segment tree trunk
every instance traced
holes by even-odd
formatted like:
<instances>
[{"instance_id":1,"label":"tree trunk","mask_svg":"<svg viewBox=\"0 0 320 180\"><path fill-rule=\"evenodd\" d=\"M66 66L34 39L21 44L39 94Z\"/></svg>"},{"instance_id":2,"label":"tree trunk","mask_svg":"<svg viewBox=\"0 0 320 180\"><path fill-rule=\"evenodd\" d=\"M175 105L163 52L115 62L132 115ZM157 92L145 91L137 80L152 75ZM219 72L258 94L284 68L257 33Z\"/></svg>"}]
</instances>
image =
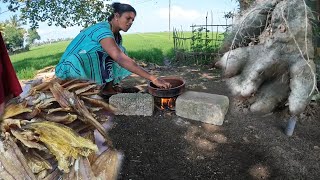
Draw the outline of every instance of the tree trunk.
<instances>
[{"instance_id":1,"label":"tree trunk","mask_svg":"<svg viewBox=\"0 0 320 180\"><path fill-rule=\"evenodd\" d=\"M240 7L240 11L243 11L248 9L253 2L255 2L255 0L239 0Z\"/></svg>"},{"instance_id":2,"label":"tree trunk","mask_svg":"<svg viewBox=\"0 0 320 180\"><path fill-rule=\"evenodd\" d=\"M252 112L259 112L268 113L272 111L278 106L289 104L289 110L292 115L298 115L303 112L310 101L316 83L314 63L315 53L312 12L305 4L302 0L257 0L255 4L250 9L250 11L244 11L236 22L226 38L222 48L222 52L229 51L215 64L222 69L228 85L234 96L242 99L244 104L248 104Z\"/></svg>"}]
</instances>

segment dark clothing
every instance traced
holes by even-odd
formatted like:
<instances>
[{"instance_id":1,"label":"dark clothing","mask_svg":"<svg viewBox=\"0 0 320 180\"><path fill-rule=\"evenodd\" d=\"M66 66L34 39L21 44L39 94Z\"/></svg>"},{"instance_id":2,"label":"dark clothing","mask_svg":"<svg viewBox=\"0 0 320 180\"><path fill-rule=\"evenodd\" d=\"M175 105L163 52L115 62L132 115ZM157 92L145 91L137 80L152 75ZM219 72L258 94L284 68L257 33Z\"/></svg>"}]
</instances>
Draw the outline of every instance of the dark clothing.
<instances>
[{"instance_id":1,"label":"dark clothing","mask_svg":"<svg viewBox=\"0 0 320 180\"><path fill-rule=\"evenodd\" d=\"M0 31L0 104L4 102L6 97L8 97L12 95L15 96L19 96L22 91L22 89L10 60L4 41Z\"/></svg>"}]
</instances>

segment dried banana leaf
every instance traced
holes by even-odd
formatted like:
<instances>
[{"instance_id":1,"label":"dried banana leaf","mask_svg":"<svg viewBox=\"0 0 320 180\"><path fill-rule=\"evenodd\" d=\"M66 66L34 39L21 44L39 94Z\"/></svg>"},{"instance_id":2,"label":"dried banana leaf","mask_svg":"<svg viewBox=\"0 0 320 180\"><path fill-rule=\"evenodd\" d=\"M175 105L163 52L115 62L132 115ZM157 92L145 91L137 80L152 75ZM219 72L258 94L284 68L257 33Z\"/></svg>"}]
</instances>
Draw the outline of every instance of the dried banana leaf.
<instances>
[{"instance_id":1,"label":"dried banana leaf","mask_svg":"<svg viewBox=\"0 0 320 180\"><path fill-rule=\"evenodd\" d=\"M23 179L32 180L36 180L36 178L29 167L28 168L27 162L24 156L17 145L15 144L13 140L9 137L8 139L4 140L0 140L0 162L1 166L0 171L0 175L1 179L8 180L14 180Z\"/></svg>"},{"instance_id":2,"label":"dried banana leaf","mask_svg":"<svg viewBox=\"0 0 320 180\"><path fill-rule=\"evenodd\" d=\"M69 168L74 159L79 159L80 155L84 156L88 156L90 153L98 151L98 147L89 140L81 137L77 134L70 128L61 124L51 122L43 121L45 122L40 122L29 124L28 127L36 131L35 132L39 134L40 139L46 146L50 151L55 156L58 161L58 168L66 173L69 173Z\"/></svg>"},{"instance_id":3,"label":"dried banana leaf","mask_svg":"<svg viewBox=\"0 0 320 180\"><path fill-rule=\"evenodd\" d=\"M23 113L28 112L32 112L32 109L27 107L26 108L27 104L26 102L21 102L23 103L15 104L11 104L6 107L4 112L3 119L5 119L10 118Z\"/></svg>"},{"instance_id":4,"label":"dried banana leaf","mask_svg":"<svg viewBox=\"0 0 320 180\"><path fill-rule=\"evenodd\" d=\"M45 146L33 141L28 140L27 137L23 136L24 135L20 132L16 130L11 129L11 132L13 136L17 139L24 145L29 148L33 148L41 150L47 150L47 148Z\"/></svg>"},{"instance_id":5,"label":"dried banana leaf","mask_svg":"<svg viewBox=\"0 0 320 180\"><path fill-rule=\"evenodd\" d=\"M92 166L92 169L97 179L101 179L116 180L119 173L123 157L122 154L114 150L107 149L99 156Z\"/></svg>"}]
</instances>

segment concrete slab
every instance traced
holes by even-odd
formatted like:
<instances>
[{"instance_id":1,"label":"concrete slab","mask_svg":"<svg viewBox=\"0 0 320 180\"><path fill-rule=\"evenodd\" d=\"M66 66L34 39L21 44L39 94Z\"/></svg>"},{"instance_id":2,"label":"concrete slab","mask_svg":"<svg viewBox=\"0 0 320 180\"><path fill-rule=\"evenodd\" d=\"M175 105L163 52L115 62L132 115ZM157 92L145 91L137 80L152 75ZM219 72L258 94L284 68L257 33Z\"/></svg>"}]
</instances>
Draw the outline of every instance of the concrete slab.
<instances>
[{"instance_id":1,"label":"concrete slab","mask_svg":"<svg viewBox=\"0 0 320 180\"><path fill-rule=\"evenodd\" d=\"M177 115L181 117L212 124L217 125L222 125L226 114L228 110L229 106L229 100L227 96L192 91L188 91L177 97L175 110Z\"/></svg>"},{"instance_id":2,"label":"concrete slab","mask_svg":"<svg viewBox=\"0 0 320 180\"><path fill-rule=\"evenodd\" d=\"M154 107L154 99L152 95L144 93L122 93L111 96L109 99L109 103L117 108L117 111L114 113L117 115L125 115L129 116L130 115L152 116L153 115Z\"/></svg>"}]
</instances>

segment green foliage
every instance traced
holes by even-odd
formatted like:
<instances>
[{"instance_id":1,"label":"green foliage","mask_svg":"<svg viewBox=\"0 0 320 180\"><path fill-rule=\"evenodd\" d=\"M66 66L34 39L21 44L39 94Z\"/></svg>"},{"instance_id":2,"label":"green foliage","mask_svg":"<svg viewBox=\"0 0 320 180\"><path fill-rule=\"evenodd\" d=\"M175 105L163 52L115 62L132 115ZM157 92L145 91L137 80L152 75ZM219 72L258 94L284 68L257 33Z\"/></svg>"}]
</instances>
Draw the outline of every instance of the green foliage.
<instances>
[{"instance_id":1,"label":"green foliage","mask_svg":"<svg viewBox=\"0 0 320 180\"><path fill-rule=\"evenodd\" d=\"M13 15L15 16L10 17L10 19L5 21L5 23L1 23L1 29L3 32L4 39L7 47L10 50L8 51L13 51L13 49L18 49L22 47L23 46L24 38L25 29L21 28L21 24L19 20L17 15Z\"/></svg>"},{"instance_id":2,"label":"green foliage","mask_svg":"<svg viewBox=\"0 0 320 180\"><path fill-rule=\"evenodd\" d=\"M28 32L27 39L27 43L29 44L33 44L35 40L40 40L41 38L37 31L35 30L37 29L29 29Z\"/></svg>"},{"instance_id":3,"label":"green foliage","mask_svg":"<svg viewBox=\"0 0 320 180\"><path fill-rule=\"evenodd\" d=\"M224 38L219 34L215 33L218 36L214 37L209 37L210 31L203 27L199 27L201 28L197 28L192 31L190 51L198 54L196 55L195 60L196 58L196 64L207 64L211 62L212 60L212 54L217 53L218 50L221 43L220 40Z\"/></svg>"},{"instance_id":4,"label":"green foliage","mask_svg":"<svg viewBox=\"0 0 320 180\"><path fill-rule=\"evenodd\" d=\"M9 26L7 26L4 31L4 36L5 42L7 46L8 48L9 46L9 50L12 50L17 48L21 48L23 46L24 38L24 31L21 29L15 27Z\"/></svg>"},{"instance_id":5,"label":"green foliage","mask_svg":"<svg viewBox=\"0 0 320 180\"><path fill-rule=\"evenodd\" d=\"M91 24L105 20L110 13L111 10L110 5L105 3L105 0L57 0L53 1L45 0L41 0L35 1L31 0L0 0L5 3L9 3L8 9L13 12L17 11L21 11L21 18L24 23L29 22L32 28L38 27L38 22L42 22L47 21L49 26L53 24L57 26L66 27L77 25L81 26L86 27Z\"/></svg>"},{"instance_id":6,"label":"green foliage","mask_svg":"<svg viewBox=\"0 0 320 180\"><path fill-rule=\"evenodd\" d=\"M209 39L209 37L207 33L210 31L205 29L203 26L192 31L191 44L191 51L196 52L211 52L213 48L214 49L212 45L210 44L212 41L212 39ZM205 34L203 34L203 31L205 31Z\"/></svg>"}]
</instances>

